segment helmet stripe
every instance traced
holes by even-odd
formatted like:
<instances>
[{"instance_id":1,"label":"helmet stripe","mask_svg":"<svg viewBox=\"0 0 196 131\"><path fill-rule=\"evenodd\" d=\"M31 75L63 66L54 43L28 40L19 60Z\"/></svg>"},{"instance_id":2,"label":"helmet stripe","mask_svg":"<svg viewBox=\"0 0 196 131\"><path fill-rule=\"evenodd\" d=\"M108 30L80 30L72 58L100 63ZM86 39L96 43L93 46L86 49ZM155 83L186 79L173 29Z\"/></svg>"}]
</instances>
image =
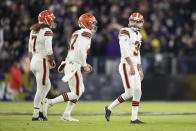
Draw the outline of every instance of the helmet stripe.
<instances>
[{"instance_id":1,"label":"helmet stripe","mask_svg":"<svg viewBox=\"0 0 196 131\"><path fill-rule=\"evenodd\" d=\"M139 14L138 16L140 19L141 15L139 12L138 14Z\"/></svg>"},{"instance_id":2,"label":"helmet stripe","mask_svg":"<svg viewBox=\"0 0 196 131\"><path fill-rule=\"evenodd\" d=\"M46 17L44 18L47 25L49 25L48 21L47 21Z\"/></svg>"}]
</instances>

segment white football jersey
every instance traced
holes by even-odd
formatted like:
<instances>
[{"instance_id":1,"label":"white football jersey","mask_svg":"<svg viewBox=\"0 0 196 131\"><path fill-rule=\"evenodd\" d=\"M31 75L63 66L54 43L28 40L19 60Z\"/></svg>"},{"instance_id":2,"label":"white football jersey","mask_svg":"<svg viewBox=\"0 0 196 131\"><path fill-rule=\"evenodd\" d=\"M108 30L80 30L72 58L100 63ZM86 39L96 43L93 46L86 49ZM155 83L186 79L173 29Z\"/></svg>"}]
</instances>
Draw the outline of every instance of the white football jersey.
<instances>
[{"instance_id":1,"label":"white football jersey","mask_svg":"<svg viewBox=\"0 0 196 131\"><path fill-rule=\"evenodd\" d=\"M40 31L35 33L36 32L32 31L30 32L29 45L29 52L32 52L33 56L36 55L34 56L38 55L36 56L47 57L45 56L53 54L52 45L53 32L52 31L50 28L42 28L44 29L40 29Z\"/></svg>"},{"instance_id":2,"label":"white football jersey","mask_svg":"<svg viewBox=\"0 0 196 131\"><path fill-rule=\"evenodd\" d=\"M72 35L69 45L68 50L68 54L66 58L66 61L70 61L75 62L79 64L84 67L85 66L88 64L86 62L88 50L90 49L92 34L92 32L88 29L81 29L76 31L72 34Z\"/></svg>"},{"instance_id":3,"label":"white football jersey","mask_svg":"<svg viewBox=\"0 0 196 131\"><path fill-rule=\"evenodd\" d=\"M133 65L141 64L140 48L142 39L142 37L139 31L134 31L130 28L126 27L127 28L122 28L119 33L119 41L121 52L121 63L126 63L128 62L124 59L127 57L131 57L130 58L133 63Z\"/></svg>"}]
</instances>

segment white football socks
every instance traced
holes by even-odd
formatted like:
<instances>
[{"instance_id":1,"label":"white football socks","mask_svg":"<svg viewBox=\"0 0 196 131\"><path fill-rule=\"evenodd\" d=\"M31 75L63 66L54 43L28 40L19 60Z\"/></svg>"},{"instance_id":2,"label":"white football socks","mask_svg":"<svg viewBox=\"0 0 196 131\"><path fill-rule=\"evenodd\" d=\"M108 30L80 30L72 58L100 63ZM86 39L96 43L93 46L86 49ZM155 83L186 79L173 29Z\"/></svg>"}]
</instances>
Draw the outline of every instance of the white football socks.
<instances>
[{"instance_id":1,"label":"white football socks","mask_svg":"<svg viewBox=\"0 0 196 131\"><path fill-rule=\"evenodd\" d=\"M33 115L32 117L36 118L39 117L39 112L40 108L35 108L34 106Z\"/></svg>"},{"instance_id":2,"label":"white football socks","mask_svg":"<svg viewBox=\"0 0 196 131\"><path fill-rule=\"evenodd\" d=\"M69 117L71 114L71 112L75 105L75 103L69 101L67 104L67 106L64 112L64 116L63 114L64 117Z\"/></svg>"},{"instance_id":3,"label":"white football socks","mask_svg":"<svg viewBox=\"0 0 196 131\"><path fill-rule=\"evenodd\" d=\"M114 100L110 106L108 106L108 108L111 112L112 111L114 107L115 108L120 102L119 102L117 98L115 101Z\"/></svg>"},{"instance_id":4,"label":"white football socks","mask_svg":"<svg viewBox=\"0 0 196 131\"><path fill-rule=\"evenodd\" d=\"M57 103L64 102L64 99L62 95L61 95L57 97L49 100L49 102L52 106L53 105Z\"/></svg>"},{"instance_id":5,"label":"white football socks","mask_svg":"<svg viewBox=\"0 0 196 131\"><path fill-rule=\"evenodd\" d=\"M64 101L67 102L65 101L75 100L79 98L79 96L77 96L74 92L70 92L68 93L63 93L59 96L55 98L49 100L51 105L53 105L57 103L64 102Z\"/></svg>"},{"instance_id":6,"label":"white football socks","mask_svg":"<svg viewBox=\"0 0 196 131\"><path fill-rule=\"evenodd\" d=\"M138 106L132 106L132 111L131 120L134 121L137 119L138 115Z\"/></svg>"}]
</instances>

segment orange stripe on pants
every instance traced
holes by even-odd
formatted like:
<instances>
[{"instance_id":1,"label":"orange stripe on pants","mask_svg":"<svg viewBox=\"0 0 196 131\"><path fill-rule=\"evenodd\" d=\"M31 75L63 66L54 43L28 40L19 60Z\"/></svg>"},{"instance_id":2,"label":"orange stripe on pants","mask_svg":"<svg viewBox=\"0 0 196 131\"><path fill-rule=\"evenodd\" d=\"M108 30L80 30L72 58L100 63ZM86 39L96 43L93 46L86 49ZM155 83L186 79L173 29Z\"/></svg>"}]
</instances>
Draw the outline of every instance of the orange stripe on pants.
<instances>
[{"instance_id":1,"label":"orange stripe on pants","mask_svg":"<svg viewBox=\"0 0 196 131\"><path fill-rule=\"evenodd\" d=\"M43 72L42 85L45 85L46 83L46 59L44 57L43 62L43 68L44 72Z\"/></svg>"},{"instance_id":2,"label":"orange stripe on pants","mask_svg":"<svg viewBox=\"0 0 196 131\"><path fill-rule=\"evenodd\" d=\"M75 74L76 82L76 95L79 96L80 81L79 78L77 71Z\"/></svg>"},{"instance_id":3,"label":"orange stripe on pants","mask_svg":"<svg viewBox=\"0 0 196 131\"><path fill-rule=\"evenodd\" d=\"M127 88L131 88L130 87L129 81L126 69L126 64L123 64L123 71L125 79L125 80L127 87Z\"/></svg>"}]
</instances>

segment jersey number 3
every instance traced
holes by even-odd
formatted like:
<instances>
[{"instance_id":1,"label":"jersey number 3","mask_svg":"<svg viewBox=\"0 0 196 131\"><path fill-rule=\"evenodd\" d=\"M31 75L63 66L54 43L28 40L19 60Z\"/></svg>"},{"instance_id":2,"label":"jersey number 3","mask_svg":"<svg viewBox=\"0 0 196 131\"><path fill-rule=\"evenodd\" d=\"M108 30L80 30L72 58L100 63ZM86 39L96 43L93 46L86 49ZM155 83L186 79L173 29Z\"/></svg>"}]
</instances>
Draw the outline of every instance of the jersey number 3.
<instances>
[{"instance_id":1,"label":"jersey number 3","mask_svg":"<svg viewBox=\"0 0 196 131\"><path fill-rule=\"evenodd\" d=\"M139 41L135 41L135 51L133 53L134 56L138 56L138 54L140 46L140 42Z\"/></svg>"},{"instance_id":2,"label":"jersey number 3","mask_svg":"<svg viewBox=\"0 0 196 131\"><path fill-rule=\"evenodd\" d=\"M74 50L74 45L76 41L77 37L78 39L78 34L74 34L71 38L70 43L68 47L69 50Z\"/></svg>"}]
</instances>

